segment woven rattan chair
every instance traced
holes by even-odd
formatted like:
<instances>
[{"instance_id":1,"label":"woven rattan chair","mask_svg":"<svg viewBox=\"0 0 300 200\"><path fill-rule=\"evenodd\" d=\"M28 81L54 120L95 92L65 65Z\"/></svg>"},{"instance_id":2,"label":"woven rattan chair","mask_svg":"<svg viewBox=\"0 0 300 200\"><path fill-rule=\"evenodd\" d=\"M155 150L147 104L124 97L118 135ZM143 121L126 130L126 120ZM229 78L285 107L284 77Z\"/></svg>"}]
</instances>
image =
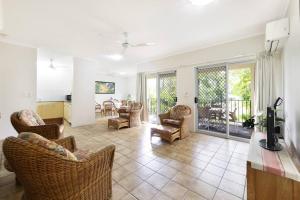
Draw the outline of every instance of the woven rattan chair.
<instances>
[{"instance_id":1,"label":"woven rattan chair","mask_svg":"<svg viewBox=\"0 0 300 200\"><path fill-rule=\"evenodd\" d=\"M180 139L182 139L190 135L189 126L189 124L191 120L191 109L189 106L183 105L177 105L173 107L172 107L169 112L162 114L159 115L161 125L171 126L180 129Z\"/></svg>"},{"instance_id":2,"label":"woven rattan chair","mask_svg":"<svg viewBox=\"0 0 300 200\"><path fill-rule=\"evenodd\" d=\"M3 152L12 171L15 172L19 182L23 185L24 189L23 200L80 200L84 199L91 200L103 200L110 199L112 195L112 169L114 156L115 146L111 145L104 148L96 153L91 154L82 160L76 161L70 160L61 155L37 145L15 137L7 137L3 143ZM73 136L55 141L72 152L76 151L76 145Z\"/></svg>"},{"instance_id":3,"label":"woven rattan chair","mask_svg":"<svg viewBox=\"0 0 300 200\"><path fill-rule=\"evenodd\" d=\"M19 112L14 112L11 116L11 122L13 126L18 133L25 132L32 132L40 135L48 139L53 140L58 139L63 137L63 132L64 128L63 121L64 123L63 118L43 119L45 125L31 126L29 126L25 124L20 120L18 116Z\"/></svg>"},{"instance_id":4,"label":"woven rattan chair","mask_svg":"<svg viewBox=\"0 0 300 200\"><path fill-rule=\"evenodd\" d=\"M141 112L143 108L143 105L141 103L135 102L133 103L132 103L130 107L126 108L120 108L118 111L120 118L124 118L129 120L129 127L135 127L140 126L141 122Z\"/></svg>"}]
</instances>

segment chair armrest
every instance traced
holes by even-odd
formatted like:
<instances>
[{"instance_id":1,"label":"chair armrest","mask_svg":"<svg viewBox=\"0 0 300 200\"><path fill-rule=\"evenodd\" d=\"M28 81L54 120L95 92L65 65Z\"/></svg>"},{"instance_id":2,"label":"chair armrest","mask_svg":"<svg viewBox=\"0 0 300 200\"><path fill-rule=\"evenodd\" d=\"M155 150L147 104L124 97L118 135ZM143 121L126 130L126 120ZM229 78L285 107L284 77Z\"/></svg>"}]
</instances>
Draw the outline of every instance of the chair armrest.
<instances>
[{"instance_id":1,"label":"chair armrest","mask_svg":"<svg viewBox=\"0 0 300 200\"><path fill-rule=\"evenodd\" d=\"M190 121L190 119L192 115L191 114L189 115L182 116L184 117L181 119L181 126L185 125L189 125L188 124Z\"/></svg>"},{"instance_id":2,"label":"chair armrest","mask_svg":"<svg viewBox=\"0 0 300 200\"><path fill-rule=\"evenodd\" d=\"M106 175L111 175L112 171L114 157L115 147L114 145L110 145L95 153L93 153L87 158L81 161L78 161L77 166L77 178L81 183L83 185L87 186L91 184L95 184L96 181L101 181L101 178L105 176Z\"/></svg>"},{"instance_id":3,"label":"chair armrest","mask_svg":"<svg viewBox=\"0 0 300 200\"><path fill-rule=\"evenodd\" d=\"M69 136L64 138L56 140L55 141L56 143L62 146L72 152L72 153L76 151L77 149L77 148L74 136Z\"/></svg>"},{"instance_id":4,"label":"chair armrest","mask_svg":"<svg viewBox=\"0 0 300 200\"><path fill-rule=\"evenodd\" d=\"M120 108L119 110L118 108L118 113L129 113L130 111L128 109L124 108Z\"/></svg>"},{"instance_id":5,"label":"chair armrest","mask_svg":"<svg viewBox=\"0 0 300 200\"><path fill-rule=\"evenodd\" d=\"M48 119L44 119L42 120L46 123L44 124L55 124L62 125L64 122L63 118L50 118Z\"/></svg>"},{"instance_id":6,"label":"chair armrest","mask_svg":"<svg viewBox=\"0 0 300 200\"><path fill-rule=\"evenodd\" d=\"M32 132L40 135L48 139L53 140L58 139L60 137L59 126L58 124L45 124L47 125L31 126L25 126L22 128L22 132Z\"/></svg>"},{"instance_id":7,"label":"chair armrest","mask_svg":"<svg viewBox=\"0 0 300 200\"><path fill-rule=\"evenodd\" d=\"M170 112L166 112L168 113L159 114L159 117L161 125L163 125L163 119L169 119L170 117Z\"/></svg>"}]
</instances>

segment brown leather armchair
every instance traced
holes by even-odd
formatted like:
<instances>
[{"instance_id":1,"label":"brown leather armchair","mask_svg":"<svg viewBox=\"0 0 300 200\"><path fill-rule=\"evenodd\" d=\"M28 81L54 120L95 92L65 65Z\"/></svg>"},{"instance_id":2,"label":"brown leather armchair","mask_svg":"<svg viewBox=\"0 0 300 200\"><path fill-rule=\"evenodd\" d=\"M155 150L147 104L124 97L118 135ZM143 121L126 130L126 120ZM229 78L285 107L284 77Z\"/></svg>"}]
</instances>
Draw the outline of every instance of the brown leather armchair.
<instances>
[{"instance_id":1,"label":"brown leather armchair","mask_svg":"<svg viewBox=\"0 0 300 200\"><path fill-rule=\"evenodd\" d=\"M141 112L143 108L143 105L141 103L135 102L130 104L132 105L127 108L120 108L118 111L120 118L125 118L129 120L129 127L133 127L140 126L141 122Z\"/></svg>"},{"instance_id":2,"label":"brown leather armchair","mask_svg":"<svg viewBox=\"0 0 300 200\"><path fill-rule=\"evenodd\" d=\"M177 105L173 107L167 113L161 114L159 116L161 125L163 125L175 127L180 129L180 139L182 139L190 135L189 126L190 120L191 122L191 109L189 106L183 105Z\"/></svg>"},{"instance_id":3,"label":"brown leather armchair","mask_svg":"<svg viewBox=\"0 0 300 200\"><path fill-rule=\"evenodd\" d=\"M15 172L19 182L24 188L23 199L38 200L78 200L82 199L101 200L107 200L111 198L112 194L112 170L115 147L114 145L110 145L99 151L91 154L84 158L79 160L70 160L63 156L38 145L19 138L9 137L3 141L3 152L10 167L8 170ZM74 137L70 136L56 141L54 141L76 155L76 147Z\"/></svg>"},{"instance_id":4,"label":"brown leather armchair","mask_svg":"<svg viewBox=\"0 0 300 200\"><path fill-rule=\"evenodd\" d=\"M32 111L26 111L29 112L34 118L38 117L38 121L40 121L40 124L34 124L36 125L30 124L30 125L25 122L21 119L20 119L19 115L22 111L18 112L14 112L11 116L11 122L13 126L18 133L25 132L31 132L36 133L48 139L53 140L58 139L63 137L64 125L63 126L64 121L63 118L44 119L40 119L38 115Z\"/></svg>"}]
</instances>

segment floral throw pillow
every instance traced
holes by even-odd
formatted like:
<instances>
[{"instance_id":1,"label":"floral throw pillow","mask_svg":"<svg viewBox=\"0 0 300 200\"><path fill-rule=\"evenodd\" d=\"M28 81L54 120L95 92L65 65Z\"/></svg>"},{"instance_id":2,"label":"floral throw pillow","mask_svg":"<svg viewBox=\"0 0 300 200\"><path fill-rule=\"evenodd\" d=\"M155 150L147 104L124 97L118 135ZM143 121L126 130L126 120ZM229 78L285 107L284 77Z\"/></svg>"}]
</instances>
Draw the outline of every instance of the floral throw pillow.
<instances>
[{"instance_id":1,"label":"floral throw pillow","mask_svg":"<svg viewBox=\"0 0 300 200\"><path fill-rule=\"evenodd\" d=\"M44 121L41 119L39 115L38 115L34 112L30 110L23 110L19 112L18 116L20 120L24 123L29 126L34 126L45 125Z\"/></svg>"},{"instance_id":2,"label":"floral throw pillow","mask_svg":"<svg viewBox=\"0 0 300 200\"><path fill-rule=\"evenodd\" d=\"M36 144L44 148L54 152L67 158L67 159L77 161L77 159L75 155L68 150L54 142L47 139L37 134L28 132L23 132L18 135L18 138L25 140L31 143Z\"/></svg>"}]
</instances>

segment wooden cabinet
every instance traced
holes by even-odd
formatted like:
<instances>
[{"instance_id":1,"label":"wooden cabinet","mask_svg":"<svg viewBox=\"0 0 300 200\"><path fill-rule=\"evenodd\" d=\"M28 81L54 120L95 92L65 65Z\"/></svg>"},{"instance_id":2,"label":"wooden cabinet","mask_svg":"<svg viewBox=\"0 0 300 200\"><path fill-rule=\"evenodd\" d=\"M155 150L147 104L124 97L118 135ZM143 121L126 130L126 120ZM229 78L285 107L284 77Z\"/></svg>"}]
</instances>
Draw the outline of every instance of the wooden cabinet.
<instances>
[{"instance_id":1,"label":"wooden cabinet","mask_svg":"<svg viewBox=\"0 0 300 200\"><path fill-rule=\"evenodd\" d=\"M72 115L71 109L72 111L71 106L71 102L64 102L64 119L71 124L71 115L72 117L71 113Z\"/></svg>"},{"instance_id":2,"label":"wooden cabinet","mask_svg":"<svg viewBox=\"0 0 300 200\"><path fill-rule=\"evenodd\" d=\"M56 101L54 102L37 102L37 112L42 119L57 118L62 118L64 115L64 102L62 101Z\"/></svg>"},{"instance_id":3,"label":"wooden cabinet","mask_svg":"<svg viewBox=\"0 0 300 200\"><path fill-rule=\"evenodd\" d=\"M300 200L300 174L289 153L286 146L282 140L280 142L284 147L282 151L274 152L264 149L259 146L259 140L266 137L264 133L256 132L252 135L250 142L248 158L247 165L247 200Z\"/></svg>"}]
</instances>

